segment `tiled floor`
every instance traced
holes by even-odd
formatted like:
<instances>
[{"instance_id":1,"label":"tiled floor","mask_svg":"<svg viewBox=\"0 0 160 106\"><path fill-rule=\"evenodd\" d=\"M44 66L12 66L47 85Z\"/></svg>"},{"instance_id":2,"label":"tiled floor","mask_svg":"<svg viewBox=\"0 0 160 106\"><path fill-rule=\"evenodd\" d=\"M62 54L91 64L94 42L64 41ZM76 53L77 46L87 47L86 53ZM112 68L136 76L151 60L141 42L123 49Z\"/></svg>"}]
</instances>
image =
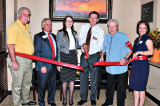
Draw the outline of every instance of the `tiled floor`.
<instances>
[{"instance_id":1,"label":"tiled floor","mask_svg":"<svg viewBox=\"0 0 160 106\"><path fill-rule=\"evenodd\" d=\"M125 106L134 106L134 103L133 92L129 92L127 88L127 97L125 102ZM0 105L1 106L12 106L12 102L11 95L8 95L3 101ZM101 104L103 104L105 100L105 90L101 90L100 95L100 96L99 100L96 100L97 104L97 106L101 106ZM74 95L74 105L72 106L78 106L76 105L77 103L80 99L80 94L79 90L75 90ZM59 96L60 98L60 93L58 89L56 92L55 98L55 102L57 105L58 106L62 106L62 101L61 103ZM146 96L145 105L143 106L159 106L156 104L147 97ZM117 106L116 104L117 102L116 97L117 99L116 94L115 92L114 98L114 102L113 106ZM91 106L91 104L88 96L88 102L83 105L84 106ZM30 100L33 101L32 91L31 90L30 96ZM47 93L46 91L45 101L47 101ZM46 102L46 106L50 106L47 104ZM70 93L68 91L67 94L68 94ZM90 95L90 91L89 89L89 93ZM36 97L38 96L36 93ZM38 104L37 100L36 98L36 101ZM68 99L69 97L69 95L68 95ZM38 106L38 105L39 104L35 105Z\"/></svg>"}]
</instances>

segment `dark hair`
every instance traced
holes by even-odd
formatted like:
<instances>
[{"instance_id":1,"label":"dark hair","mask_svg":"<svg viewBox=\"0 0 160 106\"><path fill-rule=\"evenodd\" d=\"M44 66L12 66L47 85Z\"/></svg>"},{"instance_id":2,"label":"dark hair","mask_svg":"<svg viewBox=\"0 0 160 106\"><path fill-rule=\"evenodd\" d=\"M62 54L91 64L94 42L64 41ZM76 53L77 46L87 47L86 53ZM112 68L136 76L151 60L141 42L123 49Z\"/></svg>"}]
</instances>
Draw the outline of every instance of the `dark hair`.
<instances>
[{"instance_id":1,"label":"dark hair","mask_svg":"<svg viewBox=\"0 0 160 106\"><path fill-rule=\"evenodd\" d=\"M65 17L63 21L63 28L60 30L58 31L63 31L64 33L65 38L67 36L68 38L68 34L66 30L67 28L65 24L67 20L68 16L69 17L73 20L73 17L69 15ZM75 32L73 24L71 27L72 32L72 34L74 30Z\"/></svg>"},{"instance_id":2,"label":"dark hair","mask_svg":"<svg viewBox=\"0 0 160 106\"><path fill-rule=\"evenodd\" d=\"M93 11L89 13L89 19L91 14L96 14L97 15L97 19L99 19L99 13L95 11Z\"/></svg>"},{"instance_id":3,"label":"dark hair","mask_svg":"<svg viewBox=\"0 0 160 106\"><path fill-rule=\"evenodd\" d=\"M148 22L144 21L139 21L137 24L137 34L140 35L139 32L139 25L143 23L144 24L146 25L147 29L146 35L147 34L150 32L150 27Z\"/></svg>"}]
</instances>

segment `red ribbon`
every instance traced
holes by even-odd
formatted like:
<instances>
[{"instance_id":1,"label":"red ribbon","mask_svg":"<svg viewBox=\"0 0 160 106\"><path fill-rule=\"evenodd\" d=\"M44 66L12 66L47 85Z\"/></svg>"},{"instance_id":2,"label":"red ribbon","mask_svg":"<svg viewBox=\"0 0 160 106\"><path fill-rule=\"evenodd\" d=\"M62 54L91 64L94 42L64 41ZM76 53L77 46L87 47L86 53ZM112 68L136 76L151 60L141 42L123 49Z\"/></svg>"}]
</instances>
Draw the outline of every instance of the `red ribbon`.
<instances>
[{"instance_id":1,"label":"red ribbon","mask_svg":"<svg viewBox=\"0 0 160 106\"><path fill-rule=\"evenodd\" d=\"M85 59L87 59L88 61L89 55L87 51L87 49L84 49L85 55Z\"/></svg>"},{"instance_id":2,"label":"red ribbon","mask_svg":"<svg viewBox=\"0 0 160 106\"><path fill-rule=\"evenodd\" d=\"M94 66L124 66L135 60L146 60L149 58L146 56L137 56L137 58L132 58L128 61L123 64L123 65L119 63L121 62L98 62L94 63L93 67ZM133 50L132 46L129 40L127 43L126 41L126 46L132 50Z\"/></svg>"},{"instance_id":3,"label":"red ribbon","mask_svg":"<svg viewBox=\"0 0 160 106\"><path fill-rule=\"evenodd\" d=\"M79 70L84 71L84 68L80 66L75 65L62 62L60 62L48 59L36 56L32 55L30 55L22 53L17 53L16 51L16 55L21 57L28 58L34 60L40 61L53 64L60 66L68 67L71 68Z\"/></svg>"},{"instance_id":4,"label":"red ribbon","mask_svg":"<svg viewBox=\"0 0 160 106\"><path fill-rule=\"evenodd\" d=\"M132 58L128 61L126 62L122 65L119 63L121 62L98 62L94 63L94 65L92 66L124 66L131 62L135 60L147 60L149 58L146 56L137 56L137 58Z\"/></svg>"},{"instance_id":5,"label":"red ribbon","mask_svg":"<svg viewBox=\"0 0 160 106\"><path fill-rule=\"evenodd\" d=\"M130 50L133 50L132 46L129 40L127 43L126 41L126 45L129 49L130 47Z\"/></svg>"}]
</instances>

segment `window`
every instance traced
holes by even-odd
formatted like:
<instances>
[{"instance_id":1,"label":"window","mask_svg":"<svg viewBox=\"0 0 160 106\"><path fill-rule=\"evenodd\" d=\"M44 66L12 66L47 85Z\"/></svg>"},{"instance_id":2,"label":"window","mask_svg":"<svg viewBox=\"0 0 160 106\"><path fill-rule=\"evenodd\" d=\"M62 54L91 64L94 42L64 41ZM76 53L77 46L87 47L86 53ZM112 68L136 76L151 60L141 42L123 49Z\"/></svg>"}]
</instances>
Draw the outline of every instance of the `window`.
<instances>
[{"instance_id":1,"label":"window","mask_svg":"<svg viewBox=\"0 0 160 106\"><path fill-rule=\"evenodd\" d=\"M6 60L7 56L6 49L6 15L5 17L6 13L5 8L6 5L5 0L0 0L0 102L6 97L8 89L7 76L7 64Z\"/></svg>"}]
</instances>

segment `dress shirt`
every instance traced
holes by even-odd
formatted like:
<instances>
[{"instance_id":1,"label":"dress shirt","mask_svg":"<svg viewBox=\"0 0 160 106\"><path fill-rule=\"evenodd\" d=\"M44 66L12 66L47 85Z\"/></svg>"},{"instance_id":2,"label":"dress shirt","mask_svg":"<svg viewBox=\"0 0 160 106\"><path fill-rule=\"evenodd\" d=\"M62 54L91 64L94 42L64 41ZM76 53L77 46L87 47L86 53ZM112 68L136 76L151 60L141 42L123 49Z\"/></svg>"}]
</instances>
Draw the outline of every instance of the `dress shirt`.
<instances>
[{"instance_id":1,"label":"dress shirt","mask_svg":"<svg viewBox=\"0 0 160 106\"><path fill-rule=\"evenodd\" d=\"M74 50L76 48L75 45L75 40L71 30L71 28L67 28L67 30L69 38L70 45L69 46L69 50Z\"/></svg>"},{"instance_id":2,"label":"dress shirt","mask_svg":"<svg viewBox=\"0 0 160 106\"><path fill-rule=\"evenodd\" d=\"M51 33L50 32L51 38L54 46L55 54L55 58L57 54L56 53L56 42ZM48 32L44 31L47 36L48 38Z\"/></svg>"},{"instance_id":3,"label":"dress shirt","mask_svg":"<svg viewBox=\"0 0 160 106\"><path fill-rule=\"evenodd\" d=\"M131 50L126 46L126 42L130 41L129 40L128 36L125 34L118 31L117 31L115 35L107 34L104 39L103 46L103 50L101 51L106 52L106 62L120 62L120 59L124 58ZM126 72L128 68L128 65L124 66L106 66L106 71L111 74L120 74Z\"/></svg>"},{"instance_id":4,"label":"dress shirt","mask_svg":"<svg viewBox=\"0 0 160 106\"><path fill-rule=\"evenodd\" d=\"M104 36L105 36L104 31L102 28L97 25L96 24L93 28L92 26L91 33L91 37L90 46L89 55L96 54L94 53L101 52L103 44ZM86 44L86 40L88 32L88 31L90 28L91 27L90 24L86 24L82 25L82 26L79 32L79 36L78 38L79 44L81 47L82 52L84 53L84 51L83 47L82 47L85 42Z\"/></svg>"}]
</instances>

